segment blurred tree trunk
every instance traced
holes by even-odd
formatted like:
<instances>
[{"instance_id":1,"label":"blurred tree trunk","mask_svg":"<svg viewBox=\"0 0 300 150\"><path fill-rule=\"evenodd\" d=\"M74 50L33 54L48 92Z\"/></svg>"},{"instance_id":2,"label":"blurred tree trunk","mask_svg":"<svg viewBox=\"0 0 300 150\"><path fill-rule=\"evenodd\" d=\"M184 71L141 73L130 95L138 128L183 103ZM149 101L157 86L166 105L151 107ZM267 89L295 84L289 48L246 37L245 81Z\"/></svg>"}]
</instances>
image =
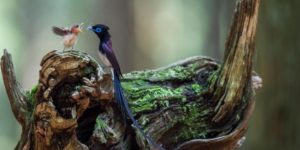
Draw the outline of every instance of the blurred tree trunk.
<instances>
[{"instance_id":1,"label":"blurred tree trunk","mask_svg":"<svg viewBox=\"0 0 300 150\"><path fill-rule=\"evenodd\" d=\"M257 43L258 47L257 64L256 66L257 70L262 76L264 78L265 86L258 95L258 106L251 124L252 128L251 127L248 133L250 141L246 142L245 149L285 149L294 150L299 149L300 143L300 120L298 115L300 103L298 94L300 87L300 72L299 68L300 60L300 40L299 35L300 15L299 11L300 2L296 0L283 1L281 0L273 0L271 1L263 0L261 5L262 7L259 22Z\"/></svg>"},{"instance_id":2,"label":"blurred tree trunk","mask_svg":"<svg viewBox=\"0 0 300 150\"><path fill-rule=\"evenodd\" d=\"M209 33L211 29L211 21L217 19L210 15L216 10L209 8L216 7L209 1L185 0L186 1L178 0L164 0L162 1L158 0L148 1L132 0L134 19L133 25L134 29L134 37L135 47L134 60L136 65L135 68L139 69L152 67L156 67L170 63L180 59L201 54L207 54L206 51L212 52L214 55L216 51L212 48L215 43L219 43L215 35ZM213 42L207 42L206 39L207 35L212 35ZM166 54L169 57L165 57Z\"/></svg>"},{"instance_id":3,"label":"blurred tree trunk","mask_svg":"<svg viewBox=\"0 0 300 150\"><path fill-rule=\"evenodd\" d=\"M95 12L93 17L96 18L97 22L92 22L95 24L100 23L107 24L111 29L112 38L114 46L114 49L121 66L123 72L128 72L128 70L133 70L134 63L134 59L132 53L134 53L133 45L136 41L131 40L134 36L133 28L134 28L132 19L133 19L131 0L124 1L114 0L110 0L106 1L97 1L97 7L100 7L94 11L97 11ZM95 53L96 55L96 51L92 51L91 53Z\"/></svg>"},{"instance_id":4,"label":"blurred tree trunk","mask_svg":"<svg viewBox=\"0 0 300 150\"><path fill-rule=\"evenodd\" d=\"M221 10L222 2L220 2L217 0L210 0L209 3L211 3L209 9L210 7L211 12L209 16L209 20L211 25L207 34L208 34L206 40L206 45L207 47L205 49L208 54L208 56L211 56L218 59L221 59L221 53L220 44L221 46L220 40L221 42L220 36L221 28L224 27L220 23L220 17L223 16L221 17L226 16L221 14ZM225 5L228 5L228 3L225 3ZM229 18L228 15L227 18Z\"/></svg>"},{"instance_id":5,"label":"blurred tree trunk","mask_svg":"<svg viewBox=\"0 0 300 150\"><path fill-rule=\"evenodd\" d=\"M25 36L20 32L23 30L19 29L23 26L20 23L20 18L15 10L19 5L14 1L0 1L0 23L1 21L0 28L0 45L1 49L7 47L14 49L10 52L16 57L15 62L20 65L25 59L21 57L25 52L23 51L21 52L17 50L22 48L21 43ZM7 96L5 93L4 83L2 79L0 82L0 111L1 109L0 118L0 141L1 149L12 149L12 146L18 139L17 135L20 133L19 126L17 125L10 108L5 107L9 105ZM16 69L18 69L18 73L21 72L22 66L17 64ZM2 74L0 74L0 78L2 78Z\"/></svg>"}]
</instances>

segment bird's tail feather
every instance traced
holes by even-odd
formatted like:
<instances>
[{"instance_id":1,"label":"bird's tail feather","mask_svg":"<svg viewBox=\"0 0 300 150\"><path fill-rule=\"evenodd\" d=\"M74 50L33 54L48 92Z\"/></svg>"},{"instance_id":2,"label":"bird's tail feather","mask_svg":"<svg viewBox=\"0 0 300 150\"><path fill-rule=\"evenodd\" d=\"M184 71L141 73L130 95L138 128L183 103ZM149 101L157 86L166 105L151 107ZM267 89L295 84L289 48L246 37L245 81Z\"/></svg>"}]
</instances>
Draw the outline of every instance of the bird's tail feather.
<instances>
[{"instance_id":1,"label":"bird's tail feather","mask_svg":"<svg viewBox=\"0 0 300 150\"><path fill-rule=\"evenodd\" d=\"M146 139L149 142L160 150L164 150L164 148L163 148L159 145L150 137L144 132L139 124L135 119L128 105L128 102L123 93L123 92L120 80L118 75L115 75L114 78L115 94L115 98L117 101L118 105L119 105L123 116L126 123L126 116L128 116L130 118L134 125L142 134Z\"/></svg>"}]
</instances>

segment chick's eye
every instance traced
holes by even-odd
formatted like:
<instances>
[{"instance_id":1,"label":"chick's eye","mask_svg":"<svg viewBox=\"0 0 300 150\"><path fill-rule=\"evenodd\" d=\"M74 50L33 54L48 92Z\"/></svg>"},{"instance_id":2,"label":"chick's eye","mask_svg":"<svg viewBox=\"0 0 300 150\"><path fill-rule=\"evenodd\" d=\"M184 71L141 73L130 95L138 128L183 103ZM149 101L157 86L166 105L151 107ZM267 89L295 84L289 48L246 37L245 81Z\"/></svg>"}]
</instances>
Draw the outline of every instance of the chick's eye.
<instances>
[{"instance_id":1,"label":"chick's eye","mask_svg":"<svg viewBox=\"0 0 300 150\"><path fill-rule=\"evenodd\" d=\"M98 33L100 33L102 31L101 28L97 28L94 30Z\"/></svg>"}]
</instances>

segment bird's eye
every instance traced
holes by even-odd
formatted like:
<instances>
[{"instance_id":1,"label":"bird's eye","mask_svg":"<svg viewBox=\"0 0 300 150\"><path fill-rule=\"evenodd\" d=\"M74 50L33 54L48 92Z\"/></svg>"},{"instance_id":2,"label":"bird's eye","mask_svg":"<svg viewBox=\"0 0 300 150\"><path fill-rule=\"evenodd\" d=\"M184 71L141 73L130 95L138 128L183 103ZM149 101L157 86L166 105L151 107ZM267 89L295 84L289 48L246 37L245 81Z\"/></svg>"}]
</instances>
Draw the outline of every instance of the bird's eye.
<instances>
[{"instance_id":1,"label":"bird's eye","mask_svg":"<svg viewBox=\"0 0 300 150\"><path fill-rule=\"evenodd\" d=\"M102 29L98 27L98 28L95 29L95 32L99 33L103 30Z\"/></svg>"}]
</instances>

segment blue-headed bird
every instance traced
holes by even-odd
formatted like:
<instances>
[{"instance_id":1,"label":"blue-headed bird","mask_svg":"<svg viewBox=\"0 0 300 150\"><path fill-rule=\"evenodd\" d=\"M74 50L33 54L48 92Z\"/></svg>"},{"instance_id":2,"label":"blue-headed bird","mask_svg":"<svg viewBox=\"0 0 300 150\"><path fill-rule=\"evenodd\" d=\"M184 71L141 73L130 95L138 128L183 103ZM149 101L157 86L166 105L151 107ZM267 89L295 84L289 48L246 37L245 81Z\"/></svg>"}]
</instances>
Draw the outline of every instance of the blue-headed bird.
<instances>
[{"instance_id":1,"label":"blue-headed bird","mask_svg":"<svg viewBox=\"0 0 300 150\"><path fill-rule=\"evenodd\" d=\"M111 36L109 32L109 27L105 25L101 24L98 24L93 26L89 26L87 29L94 32L97 35L100 40L99 50L101 59L105 65L110 66L113 68L114 74L114 82L115 98L120 108L124 118L124 120L126 120L126 116L128 116L132 122L134 126L138 129L147 140L149 142L157 148L161 150L165 150L159 145L151 138L144 132L139 124L135 119L128 105L128 101L124 95L123 90L121 84L120 78L122 78L122 75L121 70L113 49L112 46Z\"/></svg>"}]
</instances>

